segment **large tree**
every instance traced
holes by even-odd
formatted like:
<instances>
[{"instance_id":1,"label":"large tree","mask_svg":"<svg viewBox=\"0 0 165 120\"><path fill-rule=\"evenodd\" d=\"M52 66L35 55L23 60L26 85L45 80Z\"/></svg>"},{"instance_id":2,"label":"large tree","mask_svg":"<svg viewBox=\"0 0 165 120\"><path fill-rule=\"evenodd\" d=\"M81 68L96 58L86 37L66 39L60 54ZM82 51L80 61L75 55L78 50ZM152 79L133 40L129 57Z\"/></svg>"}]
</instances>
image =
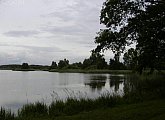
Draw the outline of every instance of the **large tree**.
<instances>
[{"instance_id":1,"label":"large tree","mask_svg":"<svg viewBox=\"0 0 165 120\"><path fill-rule=\"evenodd\" d=\"M128 46L133 43L136 44L136 48L139 52L138 63L138 72L142 72L143 69L147 68L151 68L151 71L155 69L160 69L165 60L165 1L163 0L106 0L103 4L102 10L101 11L100 22L106 26L106 29L102 29L98 34L95 40L95 41L98 45L95 51L100 52L101 50L105 50L110 49L116 54L123 51L124 50L126 46Z\"/></svg>"}]
</instances>

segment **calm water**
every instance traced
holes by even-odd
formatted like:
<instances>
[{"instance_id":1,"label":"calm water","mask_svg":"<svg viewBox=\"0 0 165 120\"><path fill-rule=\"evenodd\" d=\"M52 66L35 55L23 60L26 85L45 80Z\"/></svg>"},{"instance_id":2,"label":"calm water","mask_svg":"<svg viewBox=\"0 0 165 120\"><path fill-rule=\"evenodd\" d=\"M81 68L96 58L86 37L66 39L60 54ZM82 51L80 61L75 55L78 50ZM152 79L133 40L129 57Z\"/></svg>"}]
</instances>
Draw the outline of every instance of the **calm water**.
<instances>
[{"instance_id":1,"label":"calm water","mask_svg":"<svg viewBox=\"0 0 165 120\"><path fill-rule=\"evenodd\" d=\"M53 100L56 99L64 99L68 96L85 97L95 98L97 97L101 94L107 92L118 94L123 94L123 87L124 75L99 74L94 74L72 73L54 73L43 71L33 71L29 72L13 71L0 71L0 106L14 110L18 109L19 108L24 104L38 101L42 101L48 104Z\"/></svg>"}]
</instances>

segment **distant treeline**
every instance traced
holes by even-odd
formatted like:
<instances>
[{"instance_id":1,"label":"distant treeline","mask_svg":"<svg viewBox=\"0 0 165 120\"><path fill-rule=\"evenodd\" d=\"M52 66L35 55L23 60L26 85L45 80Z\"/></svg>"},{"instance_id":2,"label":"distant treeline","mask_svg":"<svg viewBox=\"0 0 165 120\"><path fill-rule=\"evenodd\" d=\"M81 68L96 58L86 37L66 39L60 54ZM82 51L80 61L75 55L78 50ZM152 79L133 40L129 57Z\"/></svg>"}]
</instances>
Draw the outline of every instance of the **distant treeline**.
<instances>
[{"instance_id":1,"label":"distant treeline","mask_svg":"<svg viewBox=\"0 0 165 120\"><path fill-rule=\"evenodd\" d=\"M92 52L89 58L84 59L83 62L80 62L70 63L68 59L59 60L58 62L54 61L49 65L29 65L29 63L15 64L4 65L0 65L0 70L6 70L25 71L31 71L38 70L49 71L54 72L62 70L73 70L78 71L78 70L82 71L89 70L136 70L134 71L138 70L139 66L140 66L138 60L138 53L135 49L131 48L123 55L123 62L119 62L120 54L115 54L113 59L110 59L108 63L105 60L104 55L97 52ZM161 70L165 70L165 62L162 62L162 66L157 68L156 70L160 71ZM145 70L149 70L150 69L146 67Z\"/></svg>"},{"instance_id":2,"label":"distant treeline","mask_svg":"<svg viewBox=\"0 0 165 120\"><path fill-rule=\"evenodd\" d=\"M115 54L113 59L110 59L108 63L105 60L104 55L93 51L91 54L92 55L88 58L83 60L83 62L77 62L70 64L68 59L61 60L57 63L54 61L52 61L52 65L51 63L49 70L54 69L79 69L96 70L96 69L100 70L104 69L115 70L135 70L139 69L139 65L138 61L137 52L135 49L131 48L124 54L123 58L123 62L119 62L120 54ZM159 69L156 70L164 70L165 68L165 61ZM146 69L148 69L147 67Z\"/></svg>"},{"instance_id":3,"label":"distant treeline","mask_svg":"<svg viewBox=\"0 0 165 120\"><path fill-rule=\"evenodd\" d=\"M38 70L47 70L51 67L50 66L36 65L28 65L28 63L23 63L22 65L20 64L13 64L5 65L1 65L0 68L2 70L18 70L25 69ZM24 67L24 65L25 65L25 66ZM26 65L27 65L27 66L26 67Z\"/></svg>"},{"instance_id":4,"label":"distant treeline","mask_svg":"<svg viewBox=\"0 0 165 120\"><path fill-rule=\"evenodd\" d=\"M43 66L45 65L30 65L27 63L17 64L5 65L1 65L0 68L2 70L21 70L21 71L25 70L29 71L38 70L53 71L60 70L73 69L90 70L126 70L134 70L138 69L138 60L136 56L136 54L137 54L135 50L131 48L128 52L125 53L123 59L125 61L121 62L119 60L120 55L118 54L115 55L114 58L109 60L109 63L106 62L103 54L92 52L91 56L88 58L83 60L83 62L76 62L71 64L68 59L59 60L59 61L57 64L54 60L50 65ZM164 70L165 68L165 62L160 69L159 67L159 70Z\"/></svg>"}]
</instances>

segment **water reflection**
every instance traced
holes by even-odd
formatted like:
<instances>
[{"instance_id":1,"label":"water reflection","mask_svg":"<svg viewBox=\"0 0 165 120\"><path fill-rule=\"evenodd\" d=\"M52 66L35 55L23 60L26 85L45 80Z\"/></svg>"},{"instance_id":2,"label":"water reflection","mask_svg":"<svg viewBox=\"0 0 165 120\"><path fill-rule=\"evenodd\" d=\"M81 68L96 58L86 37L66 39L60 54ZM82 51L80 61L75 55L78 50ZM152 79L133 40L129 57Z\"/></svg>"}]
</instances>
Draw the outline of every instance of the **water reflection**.
<instances>
[{"instance_id":1,"label":"water reflection","mask_svg":"<svg viewBox=\"0 0 165 120\"><path fill-rule=\"evenodd\" d=\"M108 78L110 79L109 85L110 83L110 88L113 88L113 86L116 93L118 91L120 87L119 87L122 83L123 85L124 80L124 76L120 75L112 75Z\"/></svg>"},{"instance_id":2,"label":"water reflection","mask_svg":"<svg viewBox=\"0 0 165 120\"><path fill-rule=\"evenodd\" d=\"M24 103L33 103L37 101L44 101L44 102L49 104L52 100L52 98L51 94L53 91L58 94L59 98L65 99L68 97L66 92L63 90L70 90L71 92L78 93L85 93L85 95L79 94L78 97L81 96L81 97L86 96L90 98L95 98L99 96L103 93L108 91L109 93L122 94L125 88L124 87L124 77L120 75L102 74L94 74L72 73L53 73L42 71L25 72L17 71L0 71L0 106L13 109L18 109ZM125 82L126 86L130 83Z\"/></svg>"},{"instance_id":3,"label":"water reflection","mask_svg":"<svg viewBox=\"0 0 165 120\"><path fill-rule=\"evenodd\" d=\"M102 74L95 74L91 75L91 73L88 77L87 75L86 78L84 82L85 86L89 86L92 92L96 92L94 91L100 92L104 90L102 89L107 90L109 90L113 92L113 91L117 93L118 92L123 91L124 83L124 79L126 78L122 75L118 75Z\"/></svg>"},{"instance_id":4,"label":"water reflection","mask_svg":"<svg viewBox=\"0 0 165 120\"><path fill-rule=\"evenodd\" d=\"M104 87L106 83L107 77L106 75L91 75L84 84L90 86L91 90L94 91L101 91L103 87Z\"/></svg>"}]
</instances>

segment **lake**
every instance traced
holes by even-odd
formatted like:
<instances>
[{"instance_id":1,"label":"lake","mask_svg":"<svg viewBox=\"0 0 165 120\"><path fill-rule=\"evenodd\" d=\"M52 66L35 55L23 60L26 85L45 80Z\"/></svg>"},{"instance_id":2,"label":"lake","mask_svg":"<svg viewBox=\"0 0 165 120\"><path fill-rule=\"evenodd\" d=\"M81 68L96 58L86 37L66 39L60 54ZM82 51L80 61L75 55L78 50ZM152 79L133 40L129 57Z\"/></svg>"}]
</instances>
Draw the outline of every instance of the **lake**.
<instances>
[{"instance_id":1,"label":"lake","mask_svg":"<svg viewBox=\"0 0 165 120\"><path fill-rule=\"evenodd\" d=\"M68 96L75 97L88 97L92 99L97 97L104 93L118 94L122 95L123 94L124 82L124 75L120 74L121 75L105 74L95 74L73 73L61 73L42 71L30 71L26 72L18 71L0 70L0 106L11 110L14 111L18 109L23 105L27 103L33 103L38 101L43 102L49 104L54 100L58 99L62 99L65 100Z\"/></svg>"}]
</instances>

